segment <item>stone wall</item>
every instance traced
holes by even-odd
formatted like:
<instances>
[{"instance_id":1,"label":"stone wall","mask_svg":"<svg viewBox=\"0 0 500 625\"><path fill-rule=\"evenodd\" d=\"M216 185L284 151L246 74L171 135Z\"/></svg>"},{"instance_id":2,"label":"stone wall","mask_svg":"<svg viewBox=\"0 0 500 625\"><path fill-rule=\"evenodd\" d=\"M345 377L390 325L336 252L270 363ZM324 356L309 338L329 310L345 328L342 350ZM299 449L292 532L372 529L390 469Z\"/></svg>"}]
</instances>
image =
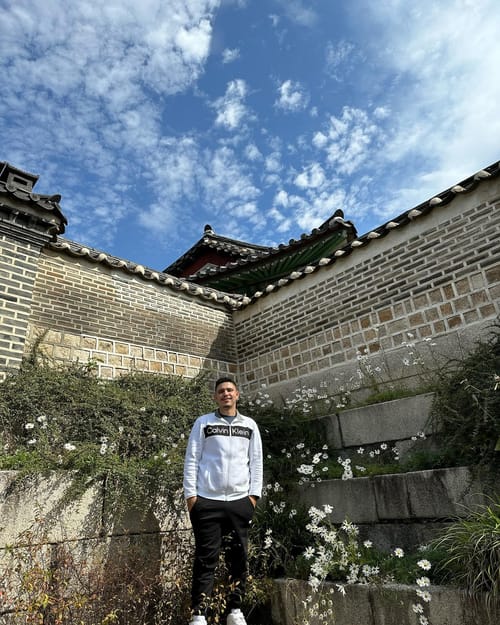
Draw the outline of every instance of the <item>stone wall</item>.
<instances>
[{"instance_id":1,"label":"stone wall","mask_svg":"<svg viewBox=\"0 0 500 625\"><path fill-rule=\"evenodd\" d=\"M385 237L375 238L344 256L285 287L272 292L234 315L240 364L240 378L249 389L254 390L264 385L276 390L350 375L356 370L357 352L382 353L386 359L393 359L411 332L416 341L432 340L438 353L456 354L458 349L469 349L471 340L485 334L500 312L500 182L497 178L454 200L391 231Z\"/></svg>"},{"instance_id":2,"label":"stone wall","mask_svg":"<svg viewBox=\"0 0 500 625\"><path fill-rule=\"evenodd\" d=\"M46 591L60 598L66 596L67 615L71 612L76 623L78 611L92 609L81 599L94 593L102 594L107 584L129 581L132 589L139 579L144 586L160 577L166 588L176 585L176 575L186 567L186 555L191 552L192 535L187 516L179 502L177 515L162 499L147 502L138 509L132 505L119 511L109 509L111 498L106 481L97 480L77 498L73 493L68 501L68 491L72 487L71 476L63 472L42 476L22 477L14 471L0 471L0 624L11 625L32 622L43 617L40 601ZM55 566L60 568L61 576L53 575Z\"/></svg>"},{"instance_id":3,"label":"stone wall","mask_svg":"<svg viewBox=\"0 0 500 625\"><path fill-rule=\"evenodd\" d=\"M233 326L230 311L222 306L207 303L174 291L154 281L148 281L118 269L111 269L102 264L45 249L40 258L33 291L27 349L31 348L35 340L41 339L41 348L54 362L77 361L85 363L90 359L97 362L99 375L108 379L132 370L192 377L203 369L223 374L236 373L236 350Z\"/></svg>"}]
</instances>

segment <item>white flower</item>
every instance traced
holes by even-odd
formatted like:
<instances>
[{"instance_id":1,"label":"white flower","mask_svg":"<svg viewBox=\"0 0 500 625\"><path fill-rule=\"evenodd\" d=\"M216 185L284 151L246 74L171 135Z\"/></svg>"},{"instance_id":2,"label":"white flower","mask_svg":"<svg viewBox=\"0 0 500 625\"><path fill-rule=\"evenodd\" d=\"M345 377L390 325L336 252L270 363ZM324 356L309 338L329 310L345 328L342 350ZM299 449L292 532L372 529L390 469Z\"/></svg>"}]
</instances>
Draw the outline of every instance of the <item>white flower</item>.
<instances>
[{"instance_id":1,"label":"white flower","mask_svg":"<svg viewBox=\"0 0 500 625\"><path fill-rule=\"evenodd\" d=\"M31 439L27 441L27 444L30 445L35 445L37 443L37 439Z\"/></svg>"},{"instance_id":2,"label":"white flower","mask_svg":"<svg viewBox=\"0 0 500 625\"><path fill-rule=\"evenodd\" d=\"M395 548L393 554L394 552L394 556L398 558L402 558L404 555L404 550L398 547L399 548Z\"/></svg>"},{"instance_id":3,"label":"white flower","mask_svg":"<svg viewBox=\"0 0 500 625\"><path fill-rule=\"evenodd\" d=\"M343 595L347 594L345 588L343 584L336 584L337 590Z\"/></svg>"},{"instance_id":4,"label":"white flower","mask_svg":"<svg viewBox=\"0 0 500 625\"><path fill-rule=\"evenodd\" d=\"M380 446L380 449L383 450L387 450L388 447L386 443L382 443Z\"/></svg>"},{"instance_id":5,"label":"white flower","mask_svg":"<svg viewBox=\"0 0 500 625\"><path fill-rule=\"evenodd\" d=\"M333 512L333 507L331 505L325 504L323 507L325 513L329 514Z\"/></svg>"},{"instance_id":6,"label":"white flower","mask_svg":"<svg viewBox=\"0 0 500 625\"><path fill-rule=\"evenodd\" d=\"M417 604L412 604L412 608L415 613L417 614L421 614L423 611L423 606L419 603Z\"/></svg>"},{"instance_id":7,"label":"white flower","mask_svg":"<svg viewBox=\"0 0 500 625\"><path fill-rule=\"evenodd\" d=\"M416 580L417 585L421 587L426 587L430 585L430 579L424 575Z\"/></svg>"},{"instance_id":8,"label":"white flower","mask_svg":"<svg viewBox=\"0 0 500 625\"><path fill-rule=\"evenodd\" d=\"M307 547L304 553L304 557L307 559L311 559L314 555L315 551L313 547Z\"/></svg>"},{"instance_id":9,"label":"white flower","mask_svg":"<svg viewBox=\"0 0 500 625\"><path fill-rule=\"evenodd\" d=\"M364 547L369 548L371 548L373 544L372 541L368 540L367 540L363 542Z\"/></svg>"},{"instance_id":10,"label":"white flower","mask_svg":"<svg viewBox=\"0 0 500 625\"><path fill-rule=\"evenodd\" d=\"M37 417L37 421L42 424L46 422L47 421L47 417L45 415L41 415Z\"/></svg>"},{"instance_id":11,"label":"white flower","mask_svg":"<svg viewBox=\"0 0 500 625\"><path fill-rule=\"evenodd\" d=\"M35 424L31 422L27 422L24 427L26 430L30 430L34 429L35 425Z\"/></svg>"},{"instance_id":12,"label":"white flower","mask_svg":"<svg viewBox=\"0 0 500 625\"><path fill-rule=\"evenodd\" d=\"M63 447L65 451L66 451L70 452L75 450L76 448L76 446L70 443L65 443Z\"/></svg>"},{"instance_id":13,"label":"white flower","mask_svg":"<svg viewBox=\"0 0 500 625\"><path fill-rule=\"evenodd\" d=\"M416 592L416 593L422 600L426 602L430 602L431 600L431 595L428 591L424 590L417 589Z\"/></svg>"},{"instance_id":14,"label":"white flower","mask_svg":"<svg viewBox=\"0 0 500 625\"><path fill-rule=\"evenodd\" d=\"M431 568L431 563L427 560L426 559L422 559L417 562L417 565L424 570L430 570Z\"/></svg>"},{"instance_id":15,"label":"white flower","mask_svg":"<svg viewBox=\"0 0 500 625\"><path fill-rule=\"evenodd\" d=\"M419 621L420 625L429 625L429 623L428 619L424 615L420 615L419 617Z\"/></svg>"}]
</instances>

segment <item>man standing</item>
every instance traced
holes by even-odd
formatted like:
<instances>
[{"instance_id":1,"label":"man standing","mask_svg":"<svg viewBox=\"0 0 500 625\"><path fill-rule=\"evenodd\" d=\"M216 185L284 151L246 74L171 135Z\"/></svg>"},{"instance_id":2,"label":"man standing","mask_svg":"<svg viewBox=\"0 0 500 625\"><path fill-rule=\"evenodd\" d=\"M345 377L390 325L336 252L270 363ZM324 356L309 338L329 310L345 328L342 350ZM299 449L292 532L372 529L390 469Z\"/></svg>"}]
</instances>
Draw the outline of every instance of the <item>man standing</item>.
<instances>
[{"instance_id":1,"label":"man standing","mask_svg":"<svg viewBox=\"0 0 500 625\"><path fill-rule=\"evenodd\" d=\"M194 424L187 445L184 469L184 492L195 538L195 553L193 569L191 604L193 615L189 625L206 625L206 608L213 589L215 573L223 537L230 536L226 558L230 579L227 625L247 625L241 609L247 574L247 558L248 530L257 500L261 495L263 469L261 436L254 420L239 413L237 406L239 394L236 384L231 378L224 377L216 380L214 398L218 408L213 412L199 417Z\"/></svg>"}]
</instances>

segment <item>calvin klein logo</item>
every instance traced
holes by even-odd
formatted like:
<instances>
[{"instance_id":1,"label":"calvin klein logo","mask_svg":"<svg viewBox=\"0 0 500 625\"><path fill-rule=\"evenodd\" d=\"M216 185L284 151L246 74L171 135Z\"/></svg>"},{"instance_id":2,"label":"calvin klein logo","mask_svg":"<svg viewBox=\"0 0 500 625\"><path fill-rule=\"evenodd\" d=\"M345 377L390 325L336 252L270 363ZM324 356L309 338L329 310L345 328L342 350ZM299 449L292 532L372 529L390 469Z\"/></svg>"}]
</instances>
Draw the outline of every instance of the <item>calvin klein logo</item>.
<instances>
[{"instance_id":1,"label":"calvin klein logo","mask_svg":"<svg viewBox=\"0 0 500 625\"><path fill-rule=\"evenodd\" d=\"M223 436L230 436L230 429L228 425L207 425L205 428L205 437L220 435Z\"/></svg>"},{"instance_id":2,"label":"calvin klein logo","mask_svg":"<svg viewBox=\"0 0 500 625\"><path fill-rule=\"evenodd\" d=\"M204 429L204 433L205 437L216 436L232 436L250 439L252 435L252 431L251 428L240 426L218 425L207 425Z\"/></svg>"},{"instance_id":3,"label":"calvin klein logo","mask_svg":"<svg viewBox=\"0 0 500 625\"><path fill-rule=\"evenodd\" d=\"M246 427L238 426L232 426L231 428L231 432L233 436L241 437L245 438L250 439L251 437L252 432L250 428Z\"/></svg>"}]
</instances>

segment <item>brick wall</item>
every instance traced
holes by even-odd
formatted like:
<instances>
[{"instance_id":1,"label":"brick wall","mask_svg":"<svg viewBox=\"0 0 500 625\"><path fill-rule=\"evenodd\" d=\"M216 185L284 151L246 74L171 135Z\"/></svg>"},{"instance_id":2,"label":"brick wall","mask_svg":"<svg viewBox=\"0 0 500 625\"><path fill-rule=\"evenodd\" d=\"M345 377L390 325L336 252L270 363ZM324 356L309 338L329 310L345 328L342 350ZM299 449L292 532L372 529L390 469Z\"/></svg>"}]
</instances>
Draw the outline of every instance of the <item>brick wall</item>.
<instances>
[{"instance_id":1,"label":"brick wall","mask_svg":"<svg viewBox=\"0 0 500 625\"><path fill-rule=\"evenodd\" d=\"M40 246L3 236L0 240L0 309L1 323L0 346L0 377L4 376L6 371L19 368L24 350L31 304L31 295L36 273Z\"/></svg>"},{"instance_id":2,"label":"brick wall","mask_svg":"<svg viewBox=\"0 0 500 625\"><path fill-rule=\"evenodd\" d=\"M253 391L263 385L279 391L356 374L358 353L383 354L389 363L396 363L409 332L419 341L431 340L443 354L455 354L459 348L469 349L471 341L484 334L500 313L500 177L492 177L466 192L380 237L365 241L352 252L264 296L241 310L232 311L219 301L203 299L96 260L45 246L49 235L20 228L15 220L2 222L0 270L2 279L0 363L4 371L19 365L21 356L41 337L42 349L57 362L97 360L100 376L110 378L129 370L136 370L192 376L204 368L216 374L235 374L245 390Z\"/></svg>"},{"instance_id":3,"label":"brick wall","mask_svg":"<svg viewBox=\"0 0 500 625\"><path fill-rule=\"evenodd\" d=\"M392 359L411 334L415 341L431 340L438 353L456 354L459 345L467 349L474 338L484 333L500 312L500 183L497 179L462 197L378 239L308 276L259 300L248 308L234 313L240 363L240 378L248 389L255 390L263 384L272 388L297 387L302 383L315 384L342 375L355 375L358 352L378 353Z\"/></svg>"},{"instance_id":4,"label":"brick wall","mask_svg":"<svg viewBox=\"0 0 500 625\"><path fill-rule=\"evenodd\" d=\"M198 303L196 299L173 291L152 281L146 281L100 264L45 250L40 257L33 295L27 350L36 338L43 335L42 350L56 361L74 361L87 362L90 358L98 361L100 376L110 378L130 370L171 373L192 377L204 368L223 374L236 372L236 351L233 325L230 312L220 306Z\"/></svg>"}]
</instances>

